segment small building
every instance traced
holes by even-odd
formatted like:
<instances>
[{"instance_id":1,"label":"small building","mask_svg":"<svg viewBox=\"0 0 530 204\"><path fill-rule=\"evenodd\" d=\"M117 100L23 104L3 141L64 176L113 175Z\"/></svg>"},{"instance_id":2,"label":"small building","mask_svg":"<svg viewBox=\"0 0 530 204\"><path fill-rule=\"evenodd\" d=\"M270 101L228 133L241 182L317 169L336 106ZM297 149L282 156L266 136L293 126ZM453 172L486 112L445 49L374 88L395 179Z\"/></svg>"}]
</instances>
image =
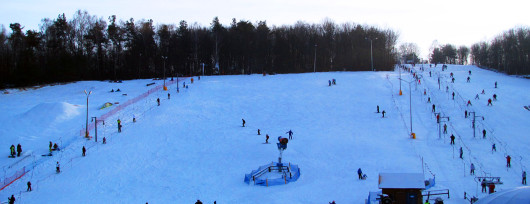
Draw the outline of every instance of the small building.
<instances>
[{"instance_id":1,"label":"small building","mask_svg":"<svg viewBox=\"0 0 530 204\"><path fill-rule=\"evenodd\" d=\"M423 202L422 192L425 188L424 174L420 173L379 173L379 189L382 189L382 193L389 196L385 199L390 201L391 203L410 204L422 204Z\"/></svg>"}]
</instances>

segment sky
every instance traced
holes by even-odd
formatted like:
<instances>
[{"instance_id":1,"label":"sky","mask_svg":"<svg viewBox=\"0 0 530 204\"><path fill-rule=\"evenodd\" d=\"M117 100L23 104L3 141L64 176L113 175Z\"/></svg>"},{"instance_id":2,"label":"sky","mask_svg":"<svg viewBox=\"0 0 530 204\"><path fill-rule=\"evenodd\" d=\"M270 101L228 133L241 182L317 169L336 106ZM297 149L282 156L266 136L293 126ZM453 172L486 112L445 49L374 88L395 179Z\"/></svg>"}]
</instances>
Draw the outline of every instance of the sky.
<instances>
[{"instance_id":1,"label":"sky","mask_svg":"<svg viewBox=\"0 0 530 204\"><path fill-rule=\"evenodd\" d=\"M64 13L69 20L77 10L86 10L91 14L106 19L112 15L116 15L118 19L127 20L131 17L135 19L153 19L155 24L178 24L180 20L185 20L190 24L196 22L203 26L208 26L214 17L218 16L224 26L229 25L232 18L254 22L266 20L269 26L292 25L299 21L310 23L321 23L326 17L340 24L349 22L392 29L400 35L398 44L406 42L416 43L420 49L420 57L427 58L429 49L435 40L441 45L448 44L470 46L477 42L490 40L503 32L515 27L529 26L530 12L527 12L529 2L521 0L492 1L488 0L447 0L443 1L407 0L398 1L392 0L381 0L363 1L351 0L347 1L295 0L271 0L262 2L243 0L228 0L224 1L210 0L177 1L163 0L142 1L138 0L126 0L105 1L101 0L85 1L72 1L50 0L46 1L28 0L20 0L14 1L2 0L0 11L0 22L8 31L10 23L18 22L27 29L38 29L41 19L46 18L55 19L60 14Z\"/></svg>"}]
</instances>

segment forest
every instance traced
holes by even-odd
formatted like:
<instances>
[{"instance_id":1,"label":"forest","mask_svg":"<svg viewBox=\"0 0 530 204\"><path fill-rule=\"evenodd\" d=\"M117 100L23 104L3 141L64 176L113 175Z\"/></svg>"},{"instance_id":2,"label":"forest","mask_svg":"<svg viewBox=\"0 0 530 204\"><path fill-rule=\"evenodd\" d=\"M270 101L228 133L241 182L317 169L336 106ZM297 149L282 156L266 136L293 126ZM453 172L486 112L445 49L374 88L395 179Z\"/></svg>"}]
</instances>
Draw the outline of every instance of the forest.
<instances>
[{"instance_id":1,"label":"forest","mask_svg":"<svg viewBox=\"0 0 530 204\"><path fill-rule=\"evenodd\" d=\"M264 21L254 22L232 19L230 25L222 25L216 16L207 28L196 23L190 24L183 20L176 24L156 24L151 20L120 20L114 15L105 18L91 15L86 11L78 10L70 20L63 14L58 15L56 19L42 19L39 30L24 30L24 26L17 23L11 23L8 30L2 26L0 30L0 88L16 87L86 80L117 80L196 75L202 74L209 75L216 74L291 73L339 71L358 71L377 70L392 70L398 55L395 46L399 35L392 30L351 23L336 24L332 19L325 19L319 24L311 24L299 21L293 25L270 26Z\"/></svg>"}]
</instances>

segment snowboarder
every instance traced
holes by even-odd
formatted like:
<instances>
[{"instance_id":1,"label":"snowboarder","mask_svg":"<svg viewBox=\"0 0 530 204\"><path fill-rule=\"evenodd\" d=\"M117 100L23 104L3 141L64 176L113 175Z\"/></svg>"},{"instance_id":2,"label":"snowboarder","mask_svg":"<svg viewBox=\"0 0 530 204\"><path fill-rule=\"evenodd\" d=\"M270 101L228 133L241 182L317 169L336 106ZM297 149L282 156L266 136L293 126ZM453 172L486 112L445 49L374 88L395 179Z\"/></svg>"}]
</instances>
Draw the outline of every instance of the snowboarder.
<instances>
[{"instance_id":1,"label":"snowboarder","mask_svg":"<svg viewBox=\"0 0 530 204\"><path fill-rule=\"evenodd\" d=\"M290 130L287 132L285 133L288 133L289 137L289 140L293 140L292 139L293 132Z\"/></svg>"},{"instance_id":2,"label":"snowboarder","mask_svg":"<svg viewBox=\"0 0 530 204\"><path fill-rule=\"evenodd\" d=\"M507 165L505 166L510 167L511 167L511 162L510 164L511 158L509 155L506 157Z\"/></svg>"},{"instance_id":3,"label":"snowboarder","mask_svg":"<svg viewBox=\"0 0 530 204\"><path fill-rule=\"evenodd\" d=\"M482 132L483 133L483 137L485 140L486 136L486 130L484 128Z\"/></svg>"},{"instance_id":4,"label":"snowboarder","mask_svg":"<svg viewBox=\"0 0 530 204\"><path fill-rule=\"evenodd\" d=\"M386 111L384 109L382 112L382 116L384 119Z\"/></svg>"},{"instance_id":5,"label":"snowboarder","mask_svg":"<svg viewBox=\"0 0 530 204\"><path fill-rule=\"evenodd\" d=\"M481 182L482 192L486 193L487 191L486 186L487 186L486 182L487 184L486 179L483 179Z\"/></svg>"},{"instance_id":6,"label":"snowboarder","mask_svg":"<svg viewBox=\"0 0 530 204\"><path fill-rule=\"evenodd\" d=\"M523 171L522 176L522 184L525 185L526 185L526 171Z\"/></svg>"},{"instance_id":7,"label":"snowboarder","mask_svg":"<svg viewBox=\"0 0 530 204\"><path fill-rule=\"evenodd\" d=\"M468 75L467 79L467 83L471 82L470 81L470 77Z\"/></svg>"},{"instance_id":8,"label":"snowboarder","mask_svg":"<svg viewBox=\"0 0 530 204\"><path fill-rule=\"evenodd\" d=\"M103 141L103 142L101 143L106 144L106 136L105 138L104 136Z\"/></svg>"},{"instance_id":9,"label":"snowboarder","mask_svg":"<svg viewBox=\"0 0 530 204\"><path fill-rule=\"evenodd\" d=\"M269 136L270 135L266 134L266 143L268 143Z\"/></svg>"},{"instance_id":10,"label":"snowboarder","mask_svg":"<svg viewBox=\"0 0 530 204\"><path fill-rule=\"evenodd\" d=\"M488 103L487 106L492 106L492 99L490 99L492 98L488 99Z\"/></svg>"},{"instance_id":11,"label":"snowboarder","mask_svg":"<svg viewBox=\"0 0 530 204\"><path fill-rule=\"evenodd\" d=\"M160 105L160 100L161 99L157 98L157 103L159 107Z\"/></svg>"},{"instance_id":12,"label":"snowboarder","mask_svg":"<svg viewBox=\"0 0 530 204\"><path fill-rule=\"evenodd\" d=\"M497 81L495 81L495 88L497 88Z\"/></svg>"},{"instance_id":13,"label":"snowboarder","mask_svg":"<svg viewBox=\"0 0 530 204\"><path fill-rule=\"evenodd\" d=\"M493 94L493 100L496 101L497 99L497 95L495 94Z\"/></svg>"},{"instance_id":14,"label":"snowboarder","mask_svg":"<svg viewBox=\"0 0 530 204\"><path fill-rule=\"evenodd\" d=\"M452 134L450 137L451 141L450 144L453 145L455 144L454 139L455 141L455 136Z\"/></svg>"},{"instance_id":15,"label":"snowboarder","mask_svg":"<svg viewBox=\"0 0 530 204\"><path fill-rule=\"evenodd\" d=\"M473 106L472 105L470 101L469 99L466 106L471 106L469 105Z\"/></svg>"},{"instance_id":16,"label":"snowboarder","mask_svg":"<svg viewBox=\"0 0 530 204\"><path fill-rule=\"evenodd\" d=\"M466 109L465 111L465 118L469 117L468 116L468 113Z\"/></svg>"},{"instance_id":17,"label":"snowboarder","mask_svg":"<svg viewBox=\"0 0 530 204\"><path fill-rule=\"evenodd\" d=\"M258 129L257 132L258 135L262 135L260 133L260 129Z\"/></svg>"},{"instance_id":18,"label":"snowboarder","mask_svg":"<svg viewBox=\"0 0 530 204\"><path fill-rule=\"evenodd\" d=\"M15 150L15 146L13 145L11 145L10 149L10 153L11 157L15 157L15 153L16 155Z\"/></svg>"},{"instance_id":19,"label":"snowboarder","mask_svg":"<svg viewBox=\"0 0 530 204\"><path fill-rule=\"evenodd\" d=\"M8 203L10 204L14 204L14 203L16 199L15 198L13 194L12 196L8 198Z\"/></svg>"},{"instance_id":20,"label":"snowboarder","mask_svg":"<svg viewBox=\"0 0 530 204\"><path fill-rule=\"evenodd\" d=\"M20 156L22 152L22 148L20 144L18 144L17 147L17 157L19 157Z\"/></svg>"},{"instance_id":21,"label":"snowboarder","mask_svg":"<svg viewBox=\"0 0 530 204\"><path fill-rule=\"evenodd\" d=\"M456 93L452 92L452 100L454 100L455 94Z\"/></svg>"},{"instance_id":22,"label":"snowboarder","mask_svg":"<svg viewBox=\"0 0 530 204\"><path fill-rule=\"evenodd\" d=\"M447 124L444 124L443 129L444 127L443 134L447 134Z\"/></svg>"},{"instance_id":23,"label":"snowboarder","mask_svg":"<svg viewBox=\"0 0 530 204\"><path fill-rule=\"evenodd\" d=\"M377 113L380 113L378 104L377 107Z\"/></svg>"},{"instance_id":24,"label":"snowboarder","mask_svg":"<svg viewBox=\"0 0 530 204\"><path fill-rule=\"evenodd\" d=\"M122 128L121 121L119 118L117 121L118 127L118 131L120 134L121 130L121 126Z\"/></svg>"},{"instance_id":25,"label":"snowboarder","mask_svg":"<svg viewBox=\"0 0 530 204\"><path fill-rule=\"evenodd\" d=\"M83 157L86 156L86 149L84 145L82 148L82 155Z\"/></svg>"},{"instance_id":26,"label":"snowboarder","mask_svg":"<svg viewBox=\"0 0 530 204\"><path fill-rule=\"evenodd\" d=\"M27 189L28 193L30 191L32 191L31 184L31 183L29 180L27 183Z\"/></svg>"},{"instance_id":27,"label":"snowboarder","mask_svg":"<svg viewBox=\"0 0 530 204\"><path fill-rule=\"evenodd\" d=\"M432 107L432 112L435 112L435 104L433 104Z\"/></svg>"},{"instance_id":28,"label":"snowboarder","mask_svg":"<svg viewBox=\"0 0 530 204\"><path fill-rule=\"evenodd\" d=\"M470 168L470 175L474 175L475 167L473 163L471 163Z\"/></svg>"},{"instance_id":29,"label":"snowboarder","mask_svg":"<svg viewBox=\"0 0 530 204\"><path fill-rule=\"evenodd\" d=\"M168 99L170 99L170 93L168 93Z\"/></svg>"},{"instance_id":30,"label":"snowboarder","mask_svg":"<svg viewBox=\"0 0 530 204\"><path fill-rule=\"evenodd\" d=\"M56 167L56 173L60 173L60 165L58 161L57 160Z\"/></svg>"},{"instance_id":31,"label":"snowboarder","mask_svg":"<svg viewBox=\"0 0 530 204\"><path fill-rule=\"evenodd\" d=\"M242 120L242 127L246 127L245 126L246 121L243 119Z\"/></svg>"},{"instance_id":32,"label":"snowboarder","mask_svg":"<svg viewBox=\"0 0 530 204\"><path fill-rule=\"evenodd\" d=\"M463 159L463 150L461 146L459 152L460 150L460 158Z\"/></svg>"},{"instance_id":33,"label":"snowboarder","mask_svg":"<svg viewBox=\"0 0 530 204\"><path fill-rule=\"evenodd\" d=\"M496 144L493 144L492 147L492 152L495 151L496 153Z\"/></svg>"},{"instance_id":34,"label":"snowboarder","mask_svg":"<svg viewBox=\"0 0 530 204\"><path fill-rule=\"evenodd\" d=\"M358 174L359 180L363 179L362 178L362 171L360 167L357 172Z\"/></svg>"}]
</instances>

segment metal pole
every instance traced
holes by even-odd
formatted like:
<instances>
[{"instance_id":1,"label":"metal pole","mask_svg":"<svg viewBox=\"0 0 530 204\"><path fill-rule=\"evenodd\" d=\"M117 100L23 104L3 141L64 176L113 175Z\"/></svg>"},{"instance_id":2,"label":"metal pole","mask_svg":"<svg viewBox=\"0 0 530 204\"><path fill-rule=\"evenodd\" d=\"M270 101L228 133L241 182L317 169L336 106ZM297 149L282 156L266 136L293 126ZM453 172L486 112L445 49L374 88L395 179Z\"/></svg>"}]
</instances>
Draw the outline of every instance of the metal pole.
<instances>
[{"instance_id":1,"label":"metal pole","mask_svg":"<svg viewBox=\"0 0 530 204\"><path fill-rule=\"evenodd\" d=\"M87 137L89 136L88 129L88 108L89 96L91 93L91 91L88 92L88 94L86 90L84 90L85 93L87 97L87 104L86 119L85 133L85 137L89 138Z\"/></svg>"},{"instance_id":2,"label":"metal pole","mask_svg":"<svg viewBox=\"0 0 530 204\"><path fill-rule=\"evenodd\" d=\"M314 72L316 72L316 52L317 44L314 45L315 49L315 51L314 54L315 52L314 59Z\"/></svg>"},{"instance_id":3,"label":"metal pole","mask_svg":"<svg viewBox=\"0 0 530 204\"><path fill-rule=\"evenodd\" d=\"M411 85L409 82L409 101L410 117L410 122L411 130L411 134L413 133L412 128L412 116L411 101Z\"/></svg>"},{"instance_id":4,"label":"metal pole","mask_svg":"<svg viewBox=\"0 0 530 204\"><path fill-rule=\"evenodd\" d=\"M94 119L95 123L95 142L97 142L97 117L93 117L95 120Z\"/></svg>"}]
</instances>

